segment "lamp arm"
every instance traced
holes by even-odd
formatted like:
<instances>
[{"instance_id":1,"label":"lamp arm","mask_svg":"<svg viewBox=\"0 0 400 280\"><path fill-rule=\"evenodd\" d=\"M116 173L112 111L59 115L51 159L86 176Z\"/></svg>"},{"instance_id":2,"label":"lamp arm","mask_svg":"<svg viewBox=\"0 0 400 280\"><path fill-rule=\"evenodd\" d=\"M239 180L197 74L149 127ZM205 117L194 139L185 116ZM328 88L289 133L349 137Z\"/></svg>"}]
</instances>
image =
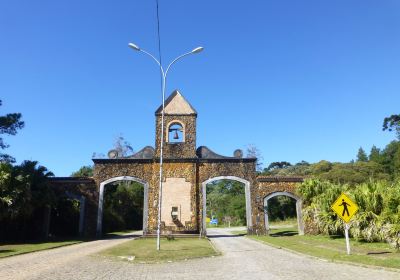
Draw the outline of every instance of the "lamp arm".
<instances>
[{"instance_id":1,"label":"lamp arm","mask_svg":"<svg viewBox=\"0 0 400 280\"><path fill-rule=\"evenodd\" d=\"M171 66L175 63L182 58L191 54L193 54L192 52L188 52L186 53L181 55L176 58L170 63L166 69L165 73L165 77L166 76Z\"/></svg>"},{"instance_id":2,"label":"lamp arm","mask_svg":"<svg viewBox=\"0 0 400 280\"><path fill-rule=\"evenodd\" d=\"M160 70L162 74L163 78L165 76L164 72L165 73L163 68L160 62L150 53L142 49L140 49L140 52L142 52L149 56L150 57L157 63L160 68Z\"/></svg>"}]
</instances>

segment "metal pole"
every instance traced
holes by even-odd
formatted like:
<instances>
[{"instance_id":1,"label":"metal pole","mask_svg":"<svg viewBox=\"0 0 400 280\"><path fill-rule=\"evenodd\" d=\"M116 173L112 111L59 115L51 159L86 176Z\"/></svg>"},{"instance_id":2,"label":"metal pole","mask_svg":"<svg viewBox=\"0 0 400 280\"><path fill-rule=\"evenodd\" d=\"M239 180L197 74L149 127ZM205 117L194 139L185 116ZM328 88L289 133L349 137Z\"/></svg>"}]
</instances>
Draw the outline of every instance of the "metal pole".
<instances>
[{"instance_id":1,"label":"metal pole","mask_svg":"<svg viewBox=\"0 0 400 280\"><path fill-rule=\"evenodd\" d=\"M161 217L162 195L162 191L163 169L163 157L164 135L164 119L165 111L164 113L165 105L165 96L166 80L166 76L167 72L164 74L163 72L163 77L162 98L162 105L161 130L160 157L160 161L159 182L159 190L158 211L158 217L157 238L157 249L159 252L160 248L160 244L161 224Z\"/></svg>"},{"instance_id":2,"label":"metal pole","mask_svg":"<svg viewBox=\"0 0 400 280\"><path fill-rule=\"evenodd\" d=\"M150 53L140 48L136 45L132 43L129 43L129 46L136 51L142 52L149 56L159 65L162 76L162 111L161 126L160 161L159 182L158 211L157 234L157 250L160 251L160 245L161 223L161 218L162 196L162 189L163 167L163 156L164 136L164 132L165 100L166 82L166 78L169 70L172 65L179 60L184 57L191 54L195 54L201 52L203 49L203 47L199 47L194 49L190 52L181 55L174 59L168 66L165 72L162 66L160 61L159 61Z\"/></svg>"},{"instance_id":3,"label":"metal pole","mask_svg":"<svg viewBox=\"0 0 400 280\"><path fill-rule=\"evenodd\" d=\"M346 241L347 253L349 256L351 252L350 251L349 233L349 228L350 228L349 224L345 223L345 235Z\"/></svg>"}]
</instances>

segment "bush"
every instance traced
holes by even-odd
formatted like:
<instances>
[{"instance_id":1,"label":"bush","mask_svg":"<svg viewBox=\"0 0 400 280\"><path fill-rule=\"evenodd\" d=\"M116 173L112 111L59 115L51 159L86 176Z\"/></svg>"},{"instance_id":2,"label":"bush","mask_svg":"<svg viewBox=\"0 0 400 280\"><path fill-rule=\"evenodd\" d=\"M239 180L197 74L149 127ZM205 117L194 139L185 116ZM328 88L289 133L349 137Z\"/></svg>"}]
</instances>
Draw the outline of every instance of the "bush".
<instances>
[{"instance_id":1,"label":"bush","mask_svg":"<svg viewBox=\"0 0 400 280\"><path fill-rule=\"evenodd\" d=\"M327 181L323 181L316 179L307 179L298 189L298 193L304 200L304 204L303 215L307 233L313 234L342 235L344 230L344 224L330 208L339 195L344 192L350 196L359 206L359 211L353 218L350 223L350 234L355 238L369 242L380 241L384 241L389 243L398 248L400 241L400 180L395 183L390 183L386 181L371 181L351 186L344 184L335 184Z\"/></svg>"}]
</instances>

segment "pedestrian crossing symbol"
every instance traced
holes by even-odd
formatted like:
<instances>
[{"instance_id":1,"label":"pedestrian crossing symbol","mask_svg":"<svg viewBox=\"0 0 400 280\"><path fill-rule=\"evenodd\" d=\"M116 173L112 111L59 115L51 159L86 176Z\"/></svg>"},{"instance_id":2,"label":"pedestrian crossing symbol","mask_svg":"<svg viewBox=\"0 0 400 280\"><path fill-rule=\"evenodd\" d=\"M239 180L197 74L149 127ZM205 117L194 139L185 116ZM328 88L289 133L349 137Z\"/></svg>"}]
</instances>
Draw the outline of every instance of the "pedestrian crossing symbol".
<instances>
[{"instance_id":1,"label":"pedestrian crossing symbol","mask_svg":"<svg viewBox=\"0 0 400 280\"><path fill-rule=\"evenodd\" d=\"M342 193L335 202L335 203L332 204L331 209L347 224L358 210L359 209L356 203L351 200L348 196L343 193Z\"/></svg>"}]
</instances>

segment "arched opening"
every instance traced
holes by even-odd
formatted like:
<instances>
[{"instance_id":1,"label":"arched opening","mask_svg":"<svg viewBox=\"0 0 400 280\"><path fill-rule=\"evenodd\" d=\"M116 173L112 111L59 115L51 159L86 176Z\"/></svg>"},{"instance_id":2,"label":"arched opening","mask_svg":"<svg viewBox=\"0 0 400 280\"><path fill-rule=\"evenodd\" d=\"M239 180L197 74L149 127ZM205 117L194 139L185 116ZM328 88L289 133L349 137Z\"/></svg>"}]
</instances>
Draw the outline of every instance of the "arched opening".
<instances>
[{"instance_id":1,"label":"arched opening","mask_svg":"<svg viewBox=\"0 0 400 280\"><path fill-rule=\"evenodd\" d=\"M185 135L184 126L181 122L177 121L174 121L169 124L168 123L167 138L167 142L170 143L174 144L175 143L181 143L185 142Z\"/></svg>"},{"instance_id":2,"label":"arched opening","mask_svg":"<svg viewBox=\"0 0 400 280\"><path fill-rule=\"evenodd\" d=\"M248 181L238 177L232 176L222 176L209 179L202 183L202 202L203 206L201 235L207 235L207 220L213 218L219 219L219 222L226 225L237 225L242 224L246 226L248 230L252 227L250 189L250 184ZM209 195L211 199L207 199Z\"/></svg>"},{"instance_id":3,"label":"arched opening","mask_svg":"<svg viewBox=\"0 0 400 280\"><path fill-rule=\"evenodd\" d=\"M139 230L143 229L143 234L146 235L148 210L148 183L138 178L127 176L123 176L110 179L101 183L100 188L97 223L97 236L101 237L103 233L107 233L115 231L130 230Z\"/></svg>"},{"instance_id":4,"label":"arched opening","mask_svg":"<svg viewBox=\"0 0 400 280\"><path fill-rule=\"evenodd\" d=\"M296 217L296 222L299 236L304 234L304 228L303 224L301 211L302 207L302 200L294 194L287 192L275 192L270 194L264 198L265 229L269 235L271 228L271 221L279 221L286 220L291 218ZM285 227L285 225L281 225L281 227Z\"/></svg>"},{"instance_id":5,"label":"arched opening","mask_svg":"<svg viewBox=\"0 0 400 280\"><path fill-rule=\"evenodd\" d=\"M49 236L54 237L74 237L83 235L84 222L86 198L82 195L73 194L67 191L63 194L58 196L55 206L53 206L50 213Z\"/></svg>"}]
</instances>

